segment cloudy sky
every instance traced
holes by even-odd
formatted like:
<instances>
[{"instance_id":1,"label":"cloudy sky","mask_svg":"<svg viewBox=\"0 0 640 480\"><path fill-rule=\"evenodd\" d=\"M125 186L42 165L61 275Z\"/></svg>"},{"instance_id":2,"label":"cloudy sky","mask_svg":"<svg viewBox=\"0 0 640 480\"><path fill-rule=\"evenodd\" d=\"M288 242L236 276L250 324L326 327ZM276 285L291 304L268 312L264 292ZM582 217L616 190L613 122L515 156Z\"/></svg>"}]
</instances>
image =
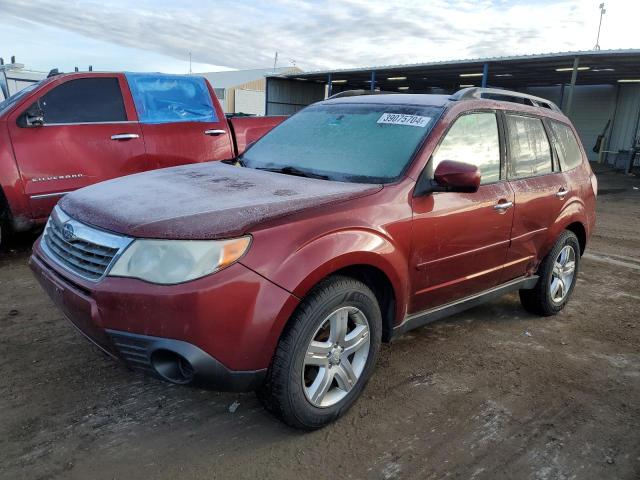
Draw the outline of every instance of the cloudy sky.
<instances>
[{"instance_id":1,"label":"cloudy sky","mask_svg":"<svg viewBox=\"0 0 640 480\"><path fill-rule=\"evenodd\" d=\"M91 64L98 70L188 72L188 55L192 52L194 71L268 67L272 65L275 51L279 52L278 66L296 65L306 70L420 62L437 60L589 49L594 47L599 17L599 0L405 0L352 0L334 1L278 0L272 1L212 0L0 0L0 56L7 58L14 55L29 68L46 71L56 66L66 71ZM640 16L640 0L607 0L600 45L604 48L640 48L640 36L635 34Z\"/></svg>"}]
</instances>

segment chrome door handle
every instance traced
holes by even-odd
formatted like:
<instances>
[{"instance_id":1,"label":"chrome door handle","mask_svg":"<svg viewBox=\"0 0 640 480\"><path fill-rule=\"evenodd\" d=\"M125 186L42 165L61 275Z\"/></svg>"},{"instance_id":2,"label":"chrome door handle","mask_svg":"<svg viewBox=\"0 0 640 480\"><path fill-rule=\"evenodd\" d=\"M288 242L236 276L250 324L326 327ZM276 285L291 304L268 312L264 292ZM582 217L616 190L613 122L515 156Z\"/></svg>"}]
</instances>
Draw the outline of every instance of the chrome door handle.
<instances>
[{"instance_id":1,"label":"chrome door handle","mask_svg":"<svg viewBox=\"0 0 640 480\"><path fill-rule=\"evenodd\" d=\"M503 212L513 206L513 202L509 201L507 202L502 202L495 205L494 206L493 208L496 210Z\"/></svg>"},{"instance_id":2,"label":"chrome door handle","mask_svg":"<svg viewBox=\"0 0 640 480\"><path fill-rule=\"evenodd\" d=\"M118 141L122 141L140 138L138 134L130 133L126 133L124 134L116 134L111 136L111 140Z\"/></svg>"},{"instance_id":3,"label":"chrome door handle","mask_svg":"<svg viewBox=\"0 0 640 480\"><path fill-rule=\"evenodd\" d=\"M562 187L555 195L560 198L562 198L568 194L569 192L566 188Z\"/></svg>"},{"instance_id":4,"label":"chrome door handle","mask_svg":"<svg viewBox=\"0 0 640 480\"><path fill-rule=\"evenodd\" d=\"M205 130L204 133L205 135L212 136L216 136L224 134L226 134L226 132L225 130L215 129L211 129L209 130Z\"/></svg>"}]
</instances>

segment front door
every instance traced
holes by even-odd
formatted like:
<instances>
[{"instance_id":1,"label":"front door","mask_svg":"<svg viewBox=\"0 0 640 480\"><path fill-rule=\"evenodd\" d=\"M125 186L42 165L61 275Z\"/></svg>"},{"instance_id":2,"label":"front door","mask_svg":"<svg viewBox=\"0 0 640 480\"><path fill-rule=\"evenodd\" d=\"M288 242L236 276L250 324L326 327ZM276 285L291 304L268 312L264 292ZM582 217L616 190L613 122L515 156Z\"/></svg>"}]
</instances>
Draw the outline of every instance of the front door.
<instances>
[{"instance_id":1,"label":"front door","mask_svg":"<svg viewBox=\"0 0 640 480\"><path fill-rule=\"evenodd\" d=\"M443 160L452 160L475 164L481 170L481 186L476 193L439 192L413 199L414 220L411 265L412 275L412 298L408 313L412 314L468 296L496 286L499 281L507 252L512 221L514 195L508 183L502 177L501 160L503 156L499 136L498 120L495 111L467 113L457 119L445 135L431 158L430 172Z\"/></svg>"},{"instance_id":2,"label":"front door","mask_svg":"<svg viewBox=\"0 0 640 480\"><path fill-rule=\"evenodd\" d=\"M36 102L16 111L9 120L9 128L16 160L25 185L25 193L29 196L33 219L47 217L62 195L79 188L101 181L153 168L146 159L144 141L130 98L124 97L122 87L126 88L126 84L120 76L99 75L80 79L76 76L56 82L39 97ZM44 124L40 126L26 123L25 118L26 111L33 113L39 110L43 114Z\"/></svg>"}]
</instances>

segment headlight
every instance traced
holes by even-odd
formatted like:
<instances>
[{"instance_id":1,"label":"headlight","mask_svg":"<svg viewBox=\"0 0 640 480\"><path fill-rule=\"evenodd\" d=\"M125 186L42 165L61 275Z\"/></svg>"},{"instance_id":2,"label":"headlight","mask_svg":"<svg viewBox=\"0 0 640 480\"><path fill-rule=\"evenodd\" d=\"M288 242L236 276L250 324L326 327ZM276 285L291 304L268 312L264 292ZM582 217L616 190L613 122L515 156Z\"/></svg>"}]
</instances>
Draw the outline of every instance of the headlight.
<instances>
[{"instance_id":1,"label":"headlight","mask_svg":"<svg viewBox=\"0 0 640 480\"><path fill-rule=\"evenodd\" d=\"M160 284L176 284L200 278L230 265L242 257L250 245L250 236L230 240L202 241L154 240L140 239L133 242L116 262L108 275L112 276L132 277Z\"/></svg>"}]
</instances>

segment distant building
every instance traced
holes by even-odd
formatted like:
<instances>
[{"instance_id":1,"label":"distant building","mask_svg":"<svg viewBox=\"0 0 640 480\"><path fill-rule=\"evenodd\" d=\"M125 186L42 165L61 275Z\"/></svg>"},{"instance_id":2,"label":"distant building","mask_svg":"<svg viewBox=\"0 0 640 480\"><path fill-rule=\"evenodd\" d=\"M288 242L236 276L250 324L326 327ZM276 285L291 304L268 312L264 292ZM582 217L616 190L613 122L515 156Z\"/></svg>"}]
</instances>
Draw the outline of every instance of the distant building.
<instances>
[{"instance_id":1,"label":"distant building","mask_svg":"<svg viewBox=\"0 0 640 480\"><path fill-rule=\"evenodd\" d=\"M47 73L25 69L23 64L16 63L14 58L12 58L12 63L5 64L3 59L0 59L0 102L31 84L39 81L46 77Z\"/></svg>"},{"instance_id":2,"label":"distant building","mask_svg":"<svg viewBox=\"0 0 640 480\"><path fill-rule=\"evenodd\" d=\"M294 74L303 71L296 67L281 67L275 69L271 68L215 72L207 72L198 74L207 78L215 90L216 94L224 109L225 113L240 113L256 115L265 115L265 105L266 75L283 75Z\"/></svg>"}]
</instances>

